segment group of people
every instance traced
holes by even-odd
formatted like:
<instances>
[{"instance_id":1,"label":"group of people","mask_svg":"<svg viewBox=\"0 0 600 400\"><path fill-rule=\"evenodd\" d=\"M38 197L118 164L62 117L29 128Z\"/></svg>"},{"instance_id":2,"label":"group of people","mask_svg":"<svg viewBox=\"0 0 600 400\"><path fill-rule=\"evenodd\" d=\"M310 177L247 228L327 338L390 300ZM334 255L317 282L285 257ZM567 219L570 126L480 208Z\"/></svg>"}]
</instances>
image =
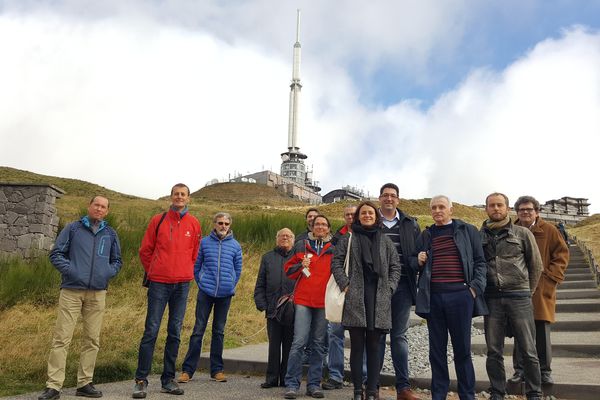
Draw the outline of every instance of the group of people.
<instances>
[{"instance_id":1,"label":"group of people","mask_svg":"<svg viewBox=\"0 0 600 400\"><path fill-rule=\"evenodd\" d=\"M151 372L154 351L164 313L168 307L167 332L161 378L161 392L176 395L185 394L179 384L190 381L198 367L203 337L211 313L213 314L210 356L211 380L226 383L222 356L224 340L224 331L231 300L242 271L242 248L233 236L231 215L225 212L215 213L211 233L203 238L200 223L188 210L190 191L188 186L179 182L171 188L171 203L169 211L152 216L141 243L139 256L145 271L143 284L147 287L147 308L144 331L139 347L138 361L132 398L146 398L148 388L148 376ZM48 378L45 389L38 400L51 400L60 398L60 391L64 382L67 352L77 320L81 316L83 324L83 342L77 378L76 395L93 398L102 397L102 392L93 385L93 377L108 283L120 270L122 263L119 239L116 232L104 220L109 211L109 200L103 196L95 196L89 204L87 215L80 220L67 225L60 233L50 254L50 260L62 275L58 312L48 363ZM180 375L176 380L176 363L180 342L180 335L186 309L190 283L193 279L198 287L194 327Z\"/></svg>"},{"instance_id":2,"label":"group of people","mask_svg":"<svg viewBox=\"0 0 600 400\"><path fill-rule=\"evenodd\" d=\"M422 231L416 220L399 209L399 187L391 182L381 186L378 205L368 200L344 208L344 226L332 235L329 219L313 207L306 212L307 230L296 235L286 227L276 233L276 247L263 256L257 276L254 297L257 309L265 312L269 346L266 379L261 388L285 387L284 398L291 399L298 397L304 364L308 364L306 396L324 398L324 391L342 388L344 373L344 336L347 329L350 337L350 367L355 400L376 400L388 333L395 376L397 400L419 399L410 388L407 333L411 308L428 323L432 399L445 399L449 389L447 342L451 338L460 399L475 399L475 376L471 355L471 319L483 314L487 353L486 365L492 400L503 399L507 391L503 354L505 335L515 337L514 370L510 382L525 382L527 399L542 399L542 384L552 384L550 325L554 320L556 287L563 279L569 256L568 246L556 227L539 217L540 204L531 196L520 197L514 206L518 219L510 220L508 198L500 192L487 195L485 207L488 218L479 229L452 216L452 202L446 195L434 196L429 203L433 224ZM170 209L151 218L138 253L145 271L144 284L147 288L147 311L143 336L140 343L132 398L146 398L154 350L163 316L168 305L167 335L161 379L161 392L176 395L185 393L180 384L188 382L197 370L204 335L211 311L213 315L210 355L210 379L226 383L222 354L224 330L231 301L242 271L242 251L231 230L232 216L224 212L215 214L211 233L202 239L200 222L188 212L190 189L182 183L172 187ZM101 398L102 394L92 383L108 283L120 270L122 263L118 235L104 220L109 210L109 200L97 195L90 202L87 215L62 229L49 258L62 275L58 314L48 364L48 380L39 400L58 400L65 376L66 355L78 317L82 317L84 327L76 395ZM195 280L198 288L194 326L181 372L176 380L176 364L190 281ZM328 322L325 316L325 291L331 276L346 296L340 323ZM294 312L293 324L284 323L278 316L278 304L283 296L293 294ZM325 364L329 378L322 378Z\"/></svg>"},{"instance_id":3,"label":"group of people","mask_svg":"<svg viewBox=\"0 0 600 400\"><path fill-rule=\"evenodd\" d=\"M542 399L542 384L552 384L550 325L554 320L557 285L562 282L569 258L568 243L556 227L540 218L540 203L531 196L521 196L513 206L518 218L513 223L509 216L509 200L503 193L493 193L487 196L485 208L488 218L479 229L459 219L452 218L453 206L448 196L434 196L429 203L433 224L421 232L416 220L399 209L399 188L389 182L380 188L379 206L369 201L344 208L344 226L332 235L328 218L315 209L309 209L306 215L308 229L296 236L286 227L277 233L277 247L263 256L255 288L255 301L258 309L265 312L269 342L268 368L263 388L285 386L284 399L296 399L299 393L303 364L308 363L306 395L316 398L324 397L323 391L342 388L344 374L344 331L348 330L350 338L350 367L355 400L378 399L378 384L388 333L396 381L397 400L418 400L409 383L407 334L411 306L415 306L415 313L426 320L429 334L429 358L432 372L431 393L434 400L446 399L450 384L447 355L448 335L452 342L459 399L475 399L475 375L471 353L471 329L473 317L484 316L485 337L488 349L486 365L492 400L503 399L506 394L506 379L503 355L505 336L515 336L513 363L515 373L508 381L512 383L524 382L527 399ZM324 308L326 287L330 274L346 294L341 323L327 322ZM279 299L292 293L296 306L294 324L290 326L278 321L277 306ZM328 379L323 378L323 365L328 369Z\"/></svg>"}]
</instances>

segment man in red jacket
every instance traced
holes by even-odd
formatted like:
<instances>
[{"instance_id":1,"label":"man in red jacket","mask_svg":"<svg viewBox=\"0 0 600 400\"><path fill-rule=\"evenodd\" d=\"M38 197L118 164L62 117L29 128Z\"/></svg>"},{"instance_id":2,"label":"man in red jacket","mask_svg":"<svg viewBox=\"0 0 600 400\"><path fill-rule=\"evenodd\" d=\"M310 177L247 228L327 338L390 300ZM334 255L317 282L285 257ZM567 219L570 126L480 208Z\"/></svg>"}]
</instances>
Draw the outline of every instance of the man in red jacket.
<instances>
[{"instance_id":1,"label":"man in red jacket","mask_svg":"<svg viewBox=\"0 0 600 400\"><path fill-rule=\"evenodd\" d=\"M147 377L151 370L154 349L164 311L168 304L169 310L163 372L161 376L161 392L170 394L179 395L184 393L175 381L175 366L180 340L180 334L186 307L190 281L194 279L193 274L194 264L198 254L201 232L200 222L188 212L190 189L184 184L178 183L171 190L171 205L168 211L152 217L141 244L139 255L148 279L148 302L144 333L140 343L133 398L145 398L148 384Z\"/></svg>"}]
</instances>

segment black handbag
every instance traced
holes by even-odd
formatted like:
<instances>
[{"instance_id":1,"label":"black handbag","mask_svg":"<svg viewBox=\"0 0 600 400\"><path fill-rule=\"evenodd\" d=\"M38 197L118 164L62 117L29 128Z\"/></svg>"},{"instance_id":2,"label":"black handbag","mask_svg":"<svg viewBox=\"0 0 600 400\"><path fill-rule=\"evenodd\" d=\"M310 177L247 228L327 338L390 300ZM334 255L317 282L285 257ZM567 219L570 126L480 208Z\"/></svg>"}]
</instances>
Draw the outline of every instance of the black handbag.
<instances>
[{"instance_id":1,"label":"black handbag","mask_svg":"<svg viewBox=\"0 0 600 400\"><path fill-rule=\"evenodd\" d=\"M302 277L302 272L297 280L291 293L280 296L277 302L275 310L272 318L282 325L285 326L293 326L294 324L295 312L294 295L297 285L299 281Z\"/></svg>"},{"instance_id":2,"label":"black handbag","mask_svg":"<svg viewBox=\"0 0 600 400\"><path fill-rule=\"evenodd\" d=\"M293 326L294 322L295 315L294 292L281 296L278 300L273 318L282 325L287 326Z\"/></svg>"}]
</instances>

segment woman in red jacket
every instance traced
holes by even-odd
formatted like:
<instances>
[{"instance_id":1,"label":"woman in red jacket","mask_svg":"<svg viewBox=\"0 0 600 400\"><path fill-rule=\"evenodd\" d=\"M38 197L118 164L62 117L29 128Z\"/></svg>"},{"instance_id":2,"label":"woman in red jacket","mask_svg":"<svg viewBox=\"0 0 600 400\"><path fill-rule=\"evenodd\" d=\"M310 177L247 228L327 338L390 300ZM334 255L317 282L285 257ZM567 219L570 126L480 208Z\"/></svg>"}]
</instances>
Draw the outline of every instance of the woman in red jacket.
<instances>
[{"instance_id":1,"label":"woman in red jacket","mask_svg":"<svg viewBox=\"0 0 600 400\"><path fill-rule=\"evenodd\" d=\"M322 361L324 356L327 327L327 322L325 318L324 301L326 286L330 276L330 266L333 253L333 246L331 245L330 224L326 216L318 215L312 222L312 231L308 235L308 239L296 243L293 256L285 265L286 274L291 279L298 279L294 295L295 310L294 337L288 361L287 373L285 379L286 389L284 399L296 399L302 375L302 356L310 337L312 341L307 381L307 395L316 398L324 397L320 387L322 372Z\"/></svg>"}]
</instances>

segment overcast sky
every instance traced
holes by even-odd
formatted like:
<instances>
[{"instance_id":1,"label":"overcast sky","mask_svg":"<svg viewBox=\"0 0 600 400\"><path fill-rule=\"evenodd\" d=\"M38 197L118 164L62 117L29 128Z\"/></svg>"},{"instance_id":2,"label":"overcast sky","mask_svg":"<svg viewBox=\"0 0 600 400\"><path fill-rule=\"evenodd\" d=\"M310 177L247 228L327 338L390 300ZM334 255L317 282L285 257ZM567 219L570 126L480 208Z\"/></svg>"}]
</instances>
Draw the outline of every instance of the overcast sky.
<instances>
[{"instance_id":1,"label":"overcast sky","mask_svg":"<svg viewBox=\"0 0 600 400\"><path fill-rule=\"evenodd\" d=\"M443 193L464 204L482 204L488 192L503 191L513 200L527 193L543 201L568 196L589 198L594 212L600 211L599 159L600 113L600 1L439 1L212 1L206 0L0 1L0 164L39 173L86 180L126 193L153 198L166 194L173 183L183 181L196 191L210 180L267 169L279 172L280 154L287 150L288 100L297 7L301 9L302 51L299 144L323 189L322 195L347 183L376 195L381 184L391 180L400 186L402 198L419 198Z\"/></svg>"}]
</instances>

